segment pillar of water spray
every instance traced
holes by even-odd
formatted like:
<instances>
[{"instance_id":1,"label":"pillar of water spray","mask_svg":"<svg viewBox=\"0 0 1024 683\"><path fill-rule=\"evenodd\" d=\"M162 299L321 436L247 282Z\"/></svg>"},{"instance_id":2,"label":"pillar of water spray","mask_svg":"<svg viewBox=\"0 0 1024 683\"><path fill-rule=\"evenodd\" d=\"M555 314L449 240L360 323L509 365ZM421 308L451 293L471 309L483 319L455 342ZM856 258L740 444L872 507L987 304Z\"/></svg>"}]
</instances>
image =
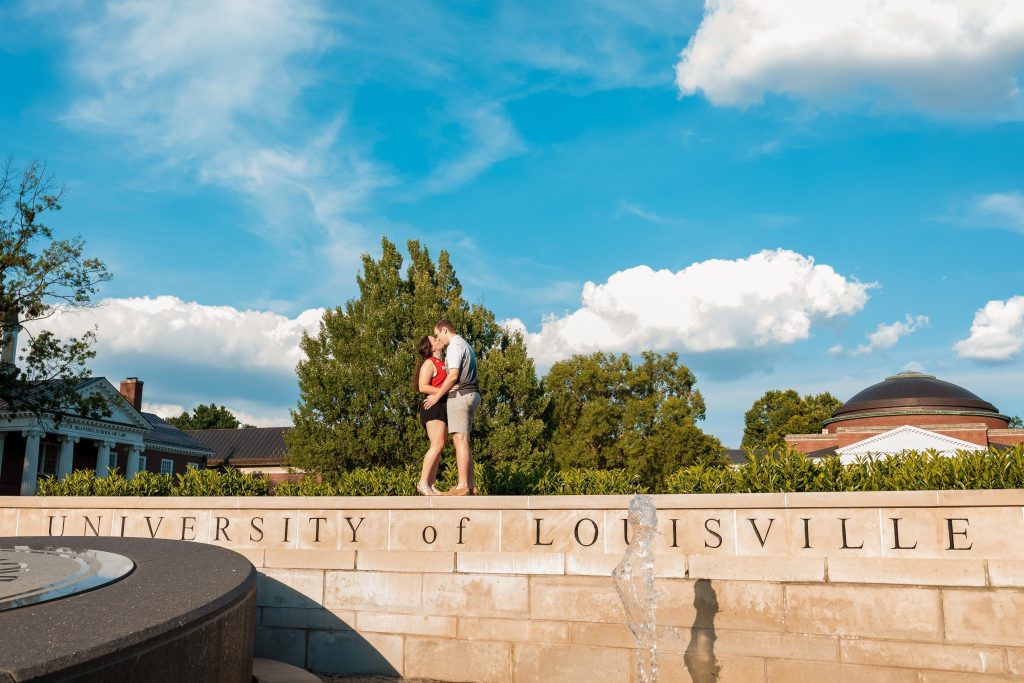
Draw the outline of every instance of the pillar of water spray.
<instances>
[{"instance_id":1,"label":"pillar of water spray","mask_svg":"<svg viewBox=\"0 0 1024 683\"><path fill-rule=\"evenodd\" d=\"M641 683L656 683L658 679L656 627L656 592L654 580L654 568L653 547L657 524L655 507L651 496L636 494L628 507L628 525L632 532L632 539L628 544L624 558L612 572L613 582L625 608L628 622L637 644L637 667Z\"/></svg>"}]
</instances>

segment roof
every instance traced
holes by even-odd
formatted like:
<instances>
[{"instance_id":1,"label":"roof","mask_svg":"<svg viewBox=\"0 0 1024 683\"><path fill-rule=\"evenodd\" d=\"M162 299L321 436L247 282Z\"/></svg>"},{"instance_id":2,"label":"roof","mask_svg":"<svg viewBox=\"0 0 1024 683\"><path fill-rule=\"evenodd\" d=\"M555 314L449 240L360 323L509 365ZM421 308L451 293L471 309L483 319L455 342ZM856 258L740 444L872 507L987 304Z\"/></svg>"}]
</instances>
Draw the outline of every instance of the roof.
<instances>
[{"instance_id":1,"label":"roof","mask_svg":"<svg viewBox=\"0 0 1024 683\"><path fill-rule=\"evenodd\" d=\"M953 383L938 379L934 376L916 372L904 372L890 377L859 392L834 412L831 420L826 423L864 412L892 411L899 412L925 408L940 409L944 412L966 411L988 413L999 416L996 407L968 390Z\"/></svg>"},{"instance_id":2,"label":"roof","mask_svg":"<svg viewBox=\"0 0 1024 683\"><path fill-rule=\"evenodd\" d=\"M147 422L151 425L152 429L144 434L143 441L147 448L159 450L161 446L197 451L212 456L213 450L203 443L195 439L185 432L173 426L160 417L152 413L141 413Z\"/></svg>"},{"instance_id":3,"label":"roof","mask_svg":"<svg viewBox=\"0 0 1024 683\"><path fill-rule=\"evenodd\" d=\"M268 427L260 428L190 430L185 433L210 448L215 454L208 459L208 465L283 465L287 451L283 437L290 427Z\"/></svg>"},{"instance_id":4,"label":"roof","mask_svg":"<svg viewBox=\"0 0 1024 683\"><path fill-rule=\"evenodd\" d=\"M67 380L57 379L49 379L35 382L30 390L25 393L24 397L26 401L34 401L51 397L62 387ZM104 377L91 377L79 381L73 384L72 388L76 393L81 391L87 387L100 381L105 381ZM5 410L11 407L7 400L0 399L0 410Z\"/></svg>"}]
</instances>

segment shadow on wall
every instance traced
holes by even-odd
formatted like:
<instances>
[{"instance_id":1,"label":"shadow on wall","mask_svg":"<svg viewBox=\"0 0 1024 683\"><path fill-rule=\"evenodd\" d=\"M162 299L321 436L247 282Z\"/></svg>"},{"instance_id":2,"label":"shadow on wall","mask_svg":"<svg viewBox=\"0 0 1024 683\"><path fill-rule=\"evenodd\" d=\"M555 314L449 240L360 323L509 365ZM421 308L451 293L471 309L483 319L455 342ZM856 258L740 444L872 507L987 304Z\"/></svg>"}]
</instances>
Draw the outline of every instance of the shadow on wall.
<instances>
[{"instance_id":1,"label":"shadow on wall","mask_svg":"<svg viewBox=\"0 0 1024 683\"><path fill-rule=\"evenodd\" d=\"M257 587L257 614L254 656L278 660L313 671L340 674L373 674L395 676L400 674L382 653L353 629L354 625L349 624L315 601L279 581L259 573ZM397 655L401 656L400 644Z\"/></svg>"},{"instance_id":2,"label":"shadow on wall","mask_svg":"<svg viewBox=\"0 0 1024 683\"><path fill-rule=\"evenodd\" d=\"M690 630L690 641L684 655L684 663L693 683L716 683L719 679L720 669L714 651L714 645L716 638L714 619L719 610L716 592L708 579L698 579L694 586L694 603L696 614L693 625Z\"/></svg>"}]
</instances>

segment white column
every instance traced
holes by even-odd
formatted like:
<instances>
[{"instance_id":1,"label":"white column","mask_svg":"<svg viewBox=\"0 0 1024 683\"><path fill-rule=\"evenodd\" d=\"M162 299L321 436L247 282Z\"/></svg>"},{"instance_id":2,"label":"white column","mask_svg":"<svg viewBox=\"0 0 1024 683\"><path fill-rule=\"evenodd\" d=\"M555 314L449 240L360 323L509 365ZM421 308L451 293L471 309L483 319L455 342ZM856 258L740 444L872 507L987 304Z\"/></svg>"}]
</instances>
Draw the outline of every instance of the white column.
<instances>
[{"instance_id":1,"label":"white column","mask_svg":"<svg viewBox=\"0 0 1024 683\"><path fill-rule=\"evenodd\" d=\"M97 477L104 478L108 476L109 472L109 462L110 450L116 443L109 441L101 441L97 443L98 454L97 456L96 473Z\"/></svg>"},{"instance_id":2,"label":"white column","mask_svg":"<svg viewBox=\"0 0 1024 683\"><path fill-rule=\"evenodd\" d=\"M74 444L79 441L79 437L75 437L64 435L62 439L58 460L56 475L57 479L62 479L71 473L73 465L73 454Z\"/></svg>"},{"instance_id":3,"label":"white column","mask_svg":"<svg viewBox=\"0 0 1024 683\"><path fill-rule=\"evenodd\" d=\"M139 460L141 452L146 448L143 446L132 445L129 450L126 473L126 477L130 479L134 478L137 474L139 470Z\"/></svg>"},{"instance_id":4,"label":"white column","mask_svg":"<svg viewBox=\"0 0 1024 683\"><path fill-rule=\"evenodd\" d=\"M33 495L37 487L38 461L39 457L40 439L46 432L38 426L34 426L22 432L26 439L25 454L23 466L23 473L20 491L21 495Z\"/></svg>"}]
</instances>

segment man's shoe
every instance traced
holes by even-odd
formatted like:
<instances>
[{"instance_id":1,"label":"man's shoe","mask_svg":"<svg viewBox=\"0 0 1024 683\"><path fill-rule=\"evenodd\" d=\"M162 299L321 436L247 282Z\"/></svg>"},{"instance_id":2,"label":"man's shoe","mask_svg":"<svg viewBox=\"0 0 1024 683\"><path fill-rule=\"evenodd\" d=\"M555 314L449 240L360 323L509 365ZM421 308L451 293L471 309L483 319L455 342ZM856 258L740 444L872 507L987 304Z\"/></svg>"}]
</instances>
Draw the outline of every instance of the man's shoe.
<instances>
[{"instance_id":1,"label":"man's shoe","mask_svg":"<svg viewBox=\"0 0 1024 683\"><path fill-rule=\"evenodd\" d=\"M470 495L470 488L467 486L460 487L456 486L447 491L444 495L447 496L465 496Z\"/></svg>"}]
</instances>

